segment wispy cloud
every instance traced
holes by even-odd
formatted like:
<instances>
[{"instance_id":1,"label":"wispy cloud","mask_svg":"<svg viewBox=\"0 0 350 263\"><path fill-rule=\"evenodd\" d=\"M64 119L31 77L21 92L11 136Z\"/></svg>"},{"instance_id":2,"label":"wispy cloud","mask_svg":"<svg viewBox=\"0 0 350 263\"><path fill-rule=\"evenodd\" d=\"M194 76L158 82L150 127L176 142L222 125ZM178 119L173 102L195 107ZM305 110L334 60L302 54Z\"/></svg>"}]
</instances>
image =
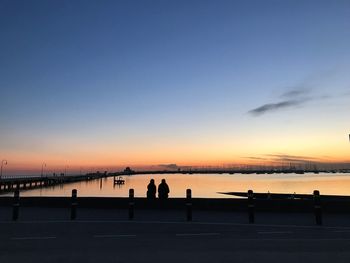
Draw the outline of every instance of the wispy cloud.
<instances>
[{"instance_id":1,"label":"wispy cloud","mask_svg":"<svg viewBox=\"0 0 350 263\"><path fill-rule=\"evenodd\" d=\"M255 157L250 156L246 157L241 157L245 159L258 160L266 160L266 158L260 157Z\"/></svg>"},{"instance_id":2,"label":"wispy cloud","mask_svg":"<svg viewBox=\"0 0 350 263\"><path fill-rule=\"evenodd\" d=\"M304 98L302 99L298 99L281 101L276 103L271 103L265 104L249 111L250 114L257 116L257 115L261 115L268 112L280 110L280 109L291 108L302 105L302 104L306 103L309 99Z\"/></svg>"},{"instance_id":3,"label":"wispy cloud","mask_svg":"<svg viewBox=\"0 0 350 263\"><path fill-rule=\"evenodd\" d=\"M319 158L317 158L309 156L304 156L292 155L280 153L276 154L263 154L259 156L252 156L244 157L242 158L251 160L260 161L264 161L268 162L273 163L287 162L295 164L309 163L313 163L321 161Z\"/></svg>"},{"instance_id":4,"label":"wispy cloud","mask_svg":"<svg viewBox=\"0 0 350 263\"><path fill-rule=\"evenodd\" d=\"M296 162L305 162L318 161L319 159L313 157L307 156L300 156L284 154L266 154L264 155L270 157L271 160L276 161Z\"/></svg>"},{"instance_id":5,"label":"wispy cloud","mask_svg":"<svg viewBox=\"0 0 350 263\"><path fill-rule=\"evenodd\" d=\"M303 97L310 93L311 91L311 89L306 87L301 86L297 86L297 87L288 88L290 89L284 93L279 97L284 98L286 98L291 99L299 97Z\"/></svg>"},{"instance_id":6,"label":"wispy cloud","mask_svg":"<svg viewBox=\"0 0 350 263\"><path fill-rule=\"evenodd\" d=\"M270 103L264 104L260 106L249 111L247 112L252 115L257 116L270 112L281 110L283 109L297 107L313 99L310 95L311 89L307 87L301 85L299 86L292 87L278 97L282 100L272 103Z\"/></svg>"},{"instance_id":7,"label":"wispy cloud","mask_svg":"<svg viewBox=\"0 0 350 263\"><path fill-rule=\"evenodd\" d=\"M350 91L346 91L348 92L344 92L343 94L340 95L343 96L350 96Z\"/></svg>"},{"instance_id":8,"label":"wispy cloud","mask_svg":"<svg viewBox=\"0 0 350 263\"><path fill-rule=\"evenodd\" d=\"M300 159L315 159L314 157L308 156L293 155L285 154L264 154L264 156L268 156L275 157L284 158L288 157Z\"/></svg>"}]
</instances>

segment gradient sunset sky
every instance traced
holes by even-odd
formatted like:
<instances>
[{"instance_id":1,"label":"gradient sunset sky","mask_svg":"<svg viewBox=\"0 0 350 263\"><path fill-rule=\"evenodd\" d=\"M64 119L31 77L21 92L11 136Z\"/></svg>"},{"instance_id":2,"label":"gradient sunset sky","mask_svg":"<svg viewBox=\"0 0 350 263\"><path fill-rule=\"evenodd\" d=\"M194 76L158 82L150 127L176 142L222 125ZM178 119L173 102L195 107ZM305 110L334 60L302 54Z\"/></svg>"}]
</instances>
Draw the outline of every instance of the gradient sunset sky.
<instances>
[{"instance_id":1,"label":"gradient sunset sky","mask_svg":"<svg viewBox=\"0 0 350 263\"><path fill-rule=\"evenodd\" d=\"M259 163L280 159L301 159L329 162L341 162L350 160L350 146L348 136L350 129L350 1L331 0L225 1L88 1L35 1L0 0L0 159L8 160L7 171L39 169L44 161L48 167L80 167L128 165L152 165L174 163L181 165L211 165L237 163Z\"/></svg>"}]
</instances>

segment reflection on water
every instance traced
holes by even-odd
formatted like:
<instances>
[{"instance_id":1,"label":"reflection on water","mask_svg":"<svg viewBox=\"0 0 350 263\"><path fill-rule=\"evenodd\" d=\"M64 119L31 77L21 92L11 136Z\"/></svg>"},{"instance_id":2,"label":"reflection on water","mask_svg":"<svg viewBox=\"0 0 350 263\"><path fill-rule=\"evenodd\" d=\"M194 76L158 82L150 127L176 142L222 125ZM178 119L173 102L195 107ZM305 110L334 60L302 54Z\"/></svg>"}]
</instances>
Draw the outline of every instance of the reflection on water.
<instances>
[{"instance_id":1,"label":"reflection on water","mask_svg":"<svg viewBox=\"0 0 350 263\"><path fill-rule=\"evenodd\" d=\"M92 181L84 181L47 188L22 191L21 196L70 196L73 188L78 189L78 196L90 196L127 197L129 188L135 188L135 197L145 197L147 185L151 178L155 178L157 187L163 177L165 178L170 188L170 197L184 197L187 188L192 188L193 197L232 198L232 196L228 196L216 193L218 192L235 191L246 192L249 188L256 192L293 193L312 193L315 189L320 190L321 194L350 195L350 174L318 174L236 174L213 174L211 175L197 174L186 175L182 174L160 175L141 175L125 176L125 185L114 185L113 181L113 177L100 179Z\"/></svg>"}]
</instances>

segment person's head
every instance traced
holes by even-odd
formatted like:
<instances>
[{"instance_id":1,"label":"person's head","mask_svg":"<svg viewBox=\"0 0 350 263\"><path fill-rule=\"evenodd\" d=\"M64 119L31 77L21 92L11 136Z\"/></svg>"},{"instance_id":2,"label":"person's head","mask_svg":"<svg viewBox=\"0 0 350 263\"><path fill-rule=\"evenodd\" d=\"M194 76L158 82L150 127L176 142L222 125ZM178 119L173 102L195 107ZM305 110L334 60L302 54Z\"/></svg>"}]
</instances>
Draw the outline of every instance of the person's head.
<instances>
[{"instance_id":1,"label":"person's head","mask_svg":"<svg viewBox=\"0 0 350 263\"><path fill-rule=\"evenodd\" d=\"M154 184L155 183L154 179L151 179L150 182L152 184Z\"/></svg>"},{"instance_id":2,"label":"person's head","mask_svg":"<svg viewBox=\"0 0 350 263\"><path fill-rule=\"evenodd\" d=\"M166 181L167 180L163 179L162 178L161 183L166 183Z\"/></svg>"}]
</instances>

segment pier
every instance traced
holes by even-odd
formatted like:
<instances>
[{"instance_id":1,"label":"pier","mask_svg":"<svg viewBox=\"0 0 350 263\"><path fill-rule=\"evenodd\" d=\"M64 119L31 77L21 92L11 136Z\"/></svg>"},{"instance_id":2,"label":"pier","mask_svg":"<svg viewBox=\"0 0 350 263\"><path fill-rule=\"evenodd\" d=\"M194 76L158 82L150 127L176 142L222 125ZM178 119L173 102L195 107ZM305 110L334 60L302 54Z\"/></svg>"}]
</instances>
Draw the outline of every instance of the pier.
<instances>
[{"instance_id":1,"label":"pier","mask_svg":"<svg viewBox=\"0 0 350 263\"><path fill-rule=\"evenodd\" d=\"M47 187L63 184L76 182L81 181L88 181L102 178L107 177L107 173L95 173L93 174L79 175L61 176L63 175L55 176L46 176L28 177L30 176L24 177L15 177L17 176L2 178L0 180L0 194L11 192L17 190L26 190L38 188Z\"/></svg>"}]
</instances>

